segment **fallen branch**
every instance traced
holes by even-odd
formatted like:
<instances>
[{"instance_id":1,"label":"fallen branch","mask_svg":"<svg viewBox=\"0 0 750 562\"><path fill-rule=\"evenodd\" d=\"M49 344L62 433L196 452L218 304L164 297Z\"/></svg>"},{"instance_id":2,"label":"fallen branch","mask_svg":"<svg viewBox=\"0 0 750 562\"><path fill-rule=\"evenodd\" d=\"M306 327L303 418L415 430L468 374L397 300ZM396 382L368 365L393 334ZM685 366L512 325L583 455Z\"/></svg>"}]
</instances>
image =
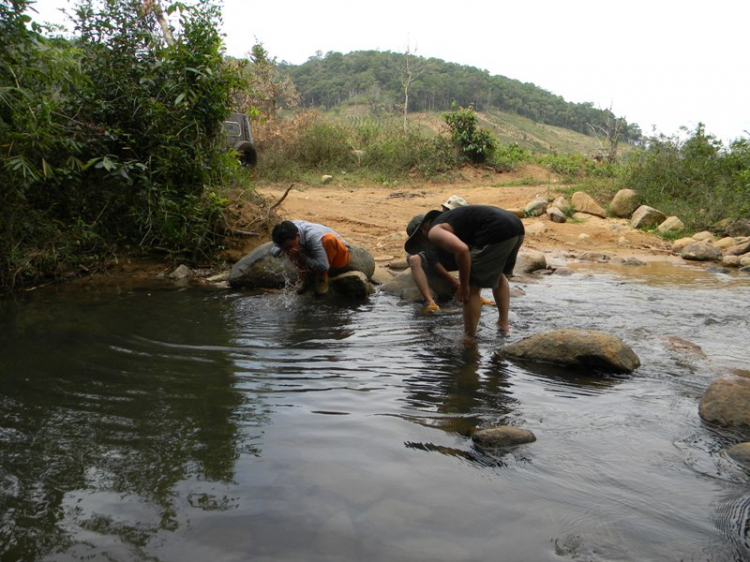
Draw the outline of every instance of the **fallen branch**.
<instances>
[{"instance_id":1,"label":"fallen branch","mask_svg":"<svg viewBox=\"0 0 750 562\"><path fill-rule=\"evenodd\" d=\"M289 186L285 191L279 200L274 203L269 209L267 215L267 221L270 217L271 210L272 211L282 203L289 193L292 188L293 188L295 184L293 183L289 185Z\"/></svg>"}]
</instances>

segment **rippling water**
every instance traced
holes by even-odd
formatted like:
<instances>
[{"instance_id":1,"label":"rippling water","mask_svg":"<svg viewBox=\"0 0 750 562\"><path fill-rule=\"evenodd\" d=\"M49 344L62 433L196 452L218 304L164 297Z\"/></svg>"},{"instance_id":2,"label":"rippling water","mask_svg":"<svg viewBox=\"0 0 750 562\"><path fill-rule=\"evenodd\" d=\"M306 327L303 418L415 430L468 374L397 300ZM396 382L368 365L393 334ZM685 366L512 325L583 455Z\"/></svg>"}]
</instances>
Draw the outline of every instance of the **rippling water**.
<instances>
[{"instance_id":1,"label":"rippling water","mask_svg":"<svg viewBox=\"0 0 750 562\"><path fill-rule=\"evenodd\" d=\"M723 448L750 436L706 426L698 416L698 401L710 381L734 368L750 368L747 346L750 278L649 264L636 270L611 268L592 276L583 265L573 274L511 284L526 294L512 298L513 337L504 341L494 334L495 311L484 309L477 349L461 347L461 317L457 308L431 317L378 293L362 304L312 304L285 293L259 295L203 289L147 288L38 292L0 303L0 551L1 560L158 560L162 561L317 560L519 560L662 560L729 561L750 559L750 476L724 454ZM492 359L496 346L541 331L564 327L604 330L618 335L637 352L643 365L631 376L604 377L551 367L520 366ZM538 437L535 443L495 453L474 448L471 431L501 423L528 428ZM705 354L673 351L664 339L671 336L697 343Z\"/></svg>"}]
</instances>

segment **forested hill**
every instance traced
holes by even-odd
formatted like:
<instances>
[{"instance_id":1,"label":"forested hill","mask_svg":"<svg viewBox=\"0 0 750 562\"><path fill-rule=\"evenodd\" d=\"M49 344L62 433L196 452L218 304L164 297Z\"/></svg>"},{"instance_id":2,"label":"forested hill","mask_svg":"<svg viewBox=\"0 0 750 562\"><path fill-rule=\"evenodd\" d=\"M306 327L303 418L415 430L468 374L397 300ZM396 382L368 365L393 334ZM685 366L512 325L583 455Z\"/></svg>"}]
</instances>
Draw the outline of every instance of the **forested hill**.
<instances>
[{"instance_id":1,"label":"forested hill","mask_svg":"<svg viewBox=\"0 0 750 562\"><path fill-rule=\"evenodd\" d=\"M614 115L609 109L596 108L593 103L572 103L531 83L525 83L473 67L446 62L440 59L419 57L412 54L383 51L357 51L346 54L332 52L317 55L301 65L279 64L280 68L290 75L301 97L303 106L332 108L341 104L367 104L375 111L392 111L404 104L405 83L411 79L408 89L409 111L438 111L449 110L453 101L464 108L473 105L477 111L485 111L495 108L520 115L541 123L563 127L589 136L593 130L611 130L615 122L619 122L618 130L623 133L621 140L634 143L642 137L640 127Z\"/></svg>"}]
</instances>

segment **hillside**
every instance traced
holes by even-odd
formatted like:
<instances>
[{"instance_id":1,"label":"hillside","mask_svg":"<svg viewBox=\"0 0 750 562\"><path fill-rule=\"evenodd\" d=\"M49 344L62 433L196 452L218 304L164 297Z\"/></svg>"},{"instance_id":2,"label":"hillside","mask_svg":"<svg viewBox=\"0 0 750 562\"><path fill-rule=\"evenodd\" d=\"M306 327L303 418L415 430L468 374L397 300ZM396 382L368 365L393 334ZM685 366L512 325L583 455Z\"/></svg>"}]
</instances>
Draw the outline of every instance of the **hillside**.
<instances>
[{"instance_id":1,"label":"hillside","mask_svg":"<svg viewBox=\"0 0 750 562\"><path fill-rule=\"evenodd\" d=\"M611 129L616 123L623 142L638 142L642 136L640 128L605 108L596 108L593 103L572 103L531 83L524 83L501 75L491 75L485 70L432 58L427 59L409 54L374 51L358 51L345 54L333 52L313 57L301 65L280 64L278 68L292 80L299 94L302 107L336 110L351 105L368 108L369 116L399 114L405 101L405 90L408 83L408 110L412 113L447 112L454 103L462 107L474 107L476 111L487 115L500 114L525 118L536 123L573 131L588 136L595 129Z\"/></svg>"},{"instance_id":2,"label":"hillside","mask_svg":"<svg viewBox=\"0 0 750 562\"><path fill-rule=\"evenodd\" d=\"M489 111L477 111L479 127L490 131L498 140L500 144L514 143L533 152L542 154L551 153L565 154L574 152L591 155L598 153L602 148L603 140L561 127L536 122L530 119L513 113L493 109ZM398 114L387 116L371 117L369 106L349 104L337 107L325 113L329 119L353 122L367 119L388 122L397 127L402 127L403 116ZM418 130L426 135L437 135L448 131L443 112L434 111L430 112L413 112L408 115L409 130ZM622 144L619 153L624 155L631 149L632 145Z\"/></svg>"}]
</instances>

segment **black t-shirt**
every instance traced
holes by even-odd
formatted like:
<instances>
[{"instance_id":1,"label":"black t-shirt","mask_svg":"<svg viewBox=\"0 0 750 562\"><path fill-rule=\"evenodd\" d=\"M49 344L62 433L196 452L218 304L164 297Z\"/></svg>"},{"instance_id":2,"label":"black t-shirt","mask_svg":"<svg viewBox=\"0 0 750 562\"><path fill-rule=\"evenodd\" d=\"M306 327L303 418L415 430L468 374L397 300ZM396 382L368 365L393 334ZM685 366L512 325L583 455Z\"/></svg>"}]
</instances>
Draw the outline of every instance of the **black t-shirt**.
<instances>
[{"instance_id":1,"label":"black t-shirt","mask_svg":"<svg viewBox=\"0 0 750 562\"><path fill-rule=\"evenodd\" d=\"M482 205L467 205L444 212L433 220L432 226L442 223L446 223L452 227L456 236L471 248L504 241L525 233L522 221L514 214L506 210L497 207Z\"/></svg>"}]
</instances>

